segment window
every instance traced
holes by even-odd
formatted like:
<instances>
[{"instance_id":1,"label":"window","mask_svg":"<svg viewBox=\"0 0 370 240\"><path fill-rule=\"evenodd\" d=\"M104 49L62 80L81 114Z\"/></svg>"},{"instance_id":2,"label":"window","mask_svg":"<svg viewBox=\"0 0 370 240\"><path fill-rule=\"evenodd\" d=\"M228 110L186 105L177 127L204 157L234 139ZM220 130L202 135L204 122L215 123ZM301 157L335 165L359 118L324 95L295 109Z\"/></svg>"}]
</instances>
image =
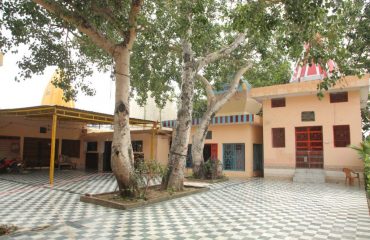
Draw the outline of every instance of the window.
<instances>
[{"instance_id":1,"label":"window","mask_svg":"<svg viewBox=\"0 0 370 240\"><path fill-rule=\"evenodd\" d=\"M275 99L271 99L271 106L272 108L281 107L285 107L286 105L286 103L285 98L277 98Z\"/></svg>"},{"instance_id":2,"label":"window","mask_svg":"<svg viewBox=\"0 0 370 240\"><path fill-rule=\"evenodd\" d=\"M336 93L330 93L330 103L347 102L348 102L348 92L340 92Z\"/></svg>"},{"instance_id":3,"label":"window","mask_svg":"<svg viewBox=\"0 0 370 240\"><path fill-rule=\"evenodd\" d=\"M63 138L62 143L62 152L61 150L62 155L65 155L71 157L79 158L80 156L80 140L64 140Z\"/></svg>"},{"instance_id":4,"label":"window","mask_svg":"<svg viewBox=\"0 0 370 240\"><path fill-rule=\"evenodd\" d=\"M143 152L143 141L132 141L131 144L132 144L133 152Z\"/></svg>"},{"instance_id":5,"label":"window","mask_svg":"<svg viewBox=\"0 0 370 240\"><path fill-rule=\"evenodd\" d=\"M245 146L242 142L237 144L223 144L223 166L225 170L229 170L244 171L245 169Z\"/></svg>"},{"instance_id":6,"label":"window","mask_svg":"<svg viewBox=\"0 0 370 240\"><path fill-rule=\"evenodd\" d=\"M303 111L305 112L301 112L301 121L315 121L315 112L311 111Z\"/></svg>"},{"instance_id":7,"label":"window","mask_svg":"<svg viewBox=\"0 0 370 240\"><path fill-rule=\"evenodd\" d=\"M281 148L285 147L285 128L272 128L272 139L273 147L276 148Z\"/></svg>"},{"instance_id":8,"label":"window","mask_svg":"<svg viewBox=\"0 0 370 240\"><path fill-rule=\"evenodd\" d=\"M97 151L97 142L87 142L87 150L88 152L93 151Z\"/></svg>"},{"instance_id":9,"label":"window","mask_svg":"<svg viewBox=\"0 0 370 240\"><path fill-rule=\"evenodd\" d=\"M337 126L333 126L334 138L334 146L337 147L347 147L350 143L350 129L349 125L335 125Z\"/></svg>"},{"instance_id":10,"label":"window","mask_svg":"<svg viewBox=\"0 0 370 240\"><path fill-rule=\"evenodd\" d=\"M212 131L208 131L206 135L206 139L212 139Z\"/></svg>"}]
</instances>

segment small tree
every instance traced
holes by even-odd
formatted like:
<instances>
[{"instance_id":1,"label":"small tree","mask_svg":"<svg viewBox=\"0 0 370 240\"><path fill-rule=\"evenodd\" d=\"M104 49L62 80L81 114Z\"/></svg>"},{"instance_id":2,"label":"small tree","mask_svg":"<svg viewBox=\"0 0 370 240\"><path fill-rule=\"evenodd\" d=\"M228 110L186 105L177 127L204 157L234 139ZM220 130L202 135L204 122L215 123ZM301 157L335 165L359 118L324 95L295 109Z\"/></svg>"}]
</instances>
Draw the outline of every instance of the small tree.
<instances>
[{"instance_id":1,"label":"small tree","mask_svg":"<svg viewBox=\"0 0 370 240\"><path fill-rule=\"evenodd\" d=\"M153 185L156 180L160 180L166 173L166 168L164 167L158 162L154 160L149 160L145 161L141 161L139 162L135 171L136 173L136 178L139 184L140 199L141 198L146 199L148 190L151 185Z\"/></svg>"}]
</instances>

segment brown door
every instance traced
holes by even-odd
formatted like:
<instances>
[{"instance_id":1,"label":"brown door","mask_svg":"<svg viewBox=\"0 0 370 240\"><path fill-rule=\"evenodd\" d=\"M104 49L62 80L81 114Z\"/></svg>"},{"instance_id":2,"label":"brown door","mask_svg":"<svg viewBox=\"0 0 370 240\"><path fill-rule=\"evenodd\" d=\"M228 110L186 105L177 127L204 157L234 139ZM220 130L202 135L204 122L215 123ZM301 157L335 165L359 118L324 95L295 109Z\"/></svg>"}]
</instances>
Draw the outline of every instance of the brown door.
<instances>
[{"instance_id":1,"label":"brown door","mask_svg":"<svg viewBox=\"0 0 370 240\"><path fill-rule=\"evenodd\" d=\"M295 127L296 145L296 168L323 168L323 143L322 126L315 126L311 127Z\"/></svg>"}]
</instances>

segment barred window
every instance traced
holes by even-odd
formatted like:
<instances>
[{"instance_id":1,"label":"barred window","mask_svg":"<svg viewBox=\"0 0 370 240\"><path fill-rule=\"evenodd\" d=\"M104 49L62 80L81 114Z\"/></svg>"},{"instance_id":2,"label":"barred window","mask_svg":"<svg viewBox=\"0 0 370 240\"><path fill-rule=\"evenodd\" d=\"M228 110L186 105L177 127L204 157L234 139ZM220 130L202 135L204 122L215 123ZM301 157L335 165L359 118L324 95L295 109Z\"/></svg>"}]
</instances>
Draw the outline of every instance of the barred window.
<instances>
[{"instance_id":1,"label":"barred window","mask_svg":"<svg viewBox=\"0 0 370 240\"><path fill-rule=\"evenodd\" d=\"M334 127L333 125L334 139L334 146L337 147L348 147L346 146L350 145L350 129L349 125L335 125Z\"/></svg>"},{"instance_id":2,"label":"barred window","mask_svg":"<svg viewBox=\"0 0 370 240\"><path fill-rule=\"evenodd\" d=\"M285 146L285 128L272 128L272 144L274 148L284 148Z\"/></svg>"},{"instance_id":3,"label":"barred window","mask_svg":"<svg viewBox=\"0 0 370 240\"><path fill-rule=\"evenodd\" d=\"M223 166L225 170L244 171L245 171L245 144L243 143L240 143L236 144L223 144Z\"/></svg>"}]
</instances>

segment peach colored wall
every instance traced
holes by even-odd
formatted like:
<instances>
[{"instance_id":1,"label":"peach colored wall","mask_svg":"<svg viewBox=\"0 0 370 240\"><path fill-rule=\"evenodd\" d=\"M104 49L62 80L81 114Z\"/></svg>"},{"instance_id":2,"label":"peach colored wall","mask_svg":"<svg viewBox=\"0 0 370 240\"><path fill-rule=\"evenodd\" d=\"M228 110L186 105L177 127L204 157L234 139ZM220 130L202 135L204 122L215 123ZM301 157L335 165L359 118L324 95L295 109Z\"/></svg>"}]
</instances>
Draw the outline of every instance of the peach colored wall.
<instances>
[{"instance_id":1,"label":"peach colored wall","mask_svg":"<svg viewBox=\"0 0 370 240\"><path fill-rule=\"evenodd\" d=\"M246 107L246 92L244 91L242 92L236 92L234 96L228 101L226 103L217 113L216 116L223 116L241 114L245 114L246 112L245 105Z\"/></svg>"},{"instance_id":2,"label":"peach colored wall","mask_svg":"<svg viewBox=\"0 0 370 240\"><path fill-rule=\"evenodd\" d=\"M103 158L104 148L104 141L112 141L113 133L111 132L102 132L89 134L83 137L84 145L86 146L86 142L91 141L98 141L98 151L99 157L98 168L100 172L102 169ZM154 158L163 164L167 164L168 160L169 146L169 137L162 135L156 135L154 141ZM131 133L131 141L143 141L143 151L145 160L149 160L151 155L151 146L152 136L150 132L146 132L142 133L133 131ZM82 156L83 159L80 160L83 169L85 165L86 147L85 146L84 148Z\"/></svg>"},{"instance_id":3,"label":"peach colored wall","mask_svg":"<svg viewBox=\"0 0 370 240\"><path fill-rule=\"evenodd\" d=\"M209 130L212 131L212 139L207 139L204 144L218 144L218 159L223 161L223 143L245 143L245 171L230 171L224 170L224 174L229 177L244 178L251 177L253 174L253 143L262 144L262 127L248 124L227 124L223 125L210 125ZM192 129L191 135L193 135L195 131L195 126ZM189 174L192 172L187 169L187 173ZM192 138L190 138L190 145Z\"/></svg>"},{"instance_id":4,"label":"peach colored wall","mask_svg":"<svg viewBox=\"0 0 370 240\"><path fill-rule=\"evenodd\" d=\"M315 95L306 96L286 97L286 107L271 108L271 100L263 100L263 124L264 130L263 134L264 140L264 162L265 168L295 168L295 127L304 126L322 126L323 130L324 164L324 168L330 170L338 170L346 166L357 169L362 169L362 164L355 152L349 148L334 148L333 125L350 125L351 144L358 145L361 141L362 136L361 133L360 96L359 91L350 91L348 94L348 102L334 103L330 103L328 94L320 101ZM285 127L285 148L272 148L272 128L278 128ZM315 111L315 121L305 122L301 122L301 111Z\"/></svg>"},{"instance_id":5,"label":"peach colored wall","mask_svg":"<svg viewBox=\"0 0 370 240\"><path fill-rule=\"evenodd\" d=\"M24 137L43 138L51 139L51 120L37 119L32 119L20 117L0 117L0 136L16 136L20 137L20 148L19 159L23 158ZM58 127L56 133L56 137L59 141L59 147L57 150L59 154L61 152L62 144L62 139L76 140L80 139L82 127L86 125L81 123L67 122L58 122ZM47 133L40 133L40 127L45 127L48 129Z\"/></svg>"},{"instance_id":6,"label":"peach colored wall","mask_svg":"<svg viewBox=\"0 0 370 240\"><path fill-rule=\"evenodd\" d=\"M106 132L87 134L82 134L82 128L86 124L69 122L58 122L57 135L57 139L59 139L59 146L58 153L61 153L62 139L81 140L80 149L80 159L72 158L71 160L77 162L77 169L84 169L85 167L86 151L87 141L98 141L98 148L97 152L99 156L98 169L102 171L102 167L104 148L104 141L112 141L112 132ZM26 119L18 117L0 117L0 136L15 136L20 137L20 149L19 158L21 159L23 152L23 143L24 137L43 138L51 138L51 131L48 130L47 133L40 133L39 131L40 127L44 127L51 128L51 120L35 119ZM158 160L163 163L167 163L168 159L169 146L169 136L157 135L154 144L154 153ZM131 135L132 140L143 140L143 150L145 159L149 159L151 150L151 133L148 132L144 133L140 133L133 131Z\"/></svg>"},{"instance_id":7,"label":"peach colored wall","mask_svg":"<svg viewBox=\"0 0 370 240\"><path fill-rule=\"evenodd\" d=\"M165 136L159 135L156 140L156 148L155 152L156 156L155 159L163 165L167 165L168 161L169 150L170 146L169 147L170 142L170 138L169 136Z\"/></svg>"}]
</instances>

